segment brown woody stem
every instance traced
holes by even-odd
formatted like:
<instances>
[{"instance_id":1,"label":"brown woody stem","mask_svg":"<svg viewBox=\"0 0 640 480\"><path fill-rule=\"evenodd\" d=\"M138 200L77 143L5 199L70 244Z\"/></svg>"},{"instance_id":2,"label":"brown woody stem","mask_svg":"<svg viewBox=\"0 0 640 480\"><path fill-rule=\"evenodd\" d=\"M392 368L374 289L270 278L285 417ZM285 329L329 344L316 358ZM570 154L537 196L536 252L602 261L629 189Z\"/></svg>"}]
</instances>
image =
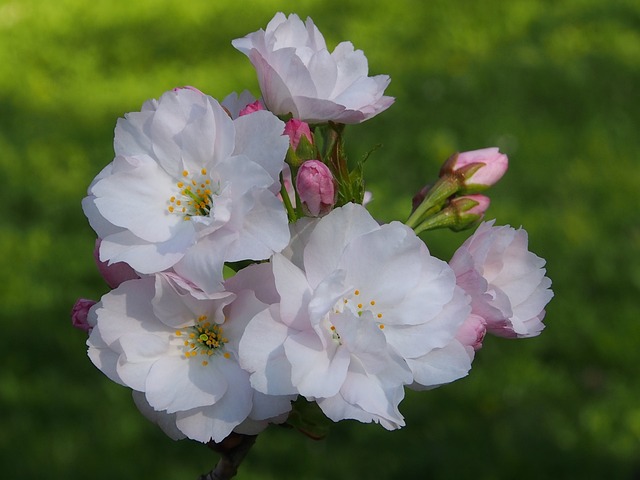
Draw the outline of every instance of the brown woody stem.
<instances>
[{"instance_id":1,"label":"brown woody stem","mask_svg":"<svg viewBox=\"0 0 640 480\"><path fill-rule=\"evenodd\" d=\"M257 435L245 435L236 433L232 433L220 443L210 442L206 445L214 451L220 454L220 458L215 468L206 474L200 476L198 480L225 480L233 478L237 473L238 467L249 451L257 439Z\"/></svg>"}]
</instances>

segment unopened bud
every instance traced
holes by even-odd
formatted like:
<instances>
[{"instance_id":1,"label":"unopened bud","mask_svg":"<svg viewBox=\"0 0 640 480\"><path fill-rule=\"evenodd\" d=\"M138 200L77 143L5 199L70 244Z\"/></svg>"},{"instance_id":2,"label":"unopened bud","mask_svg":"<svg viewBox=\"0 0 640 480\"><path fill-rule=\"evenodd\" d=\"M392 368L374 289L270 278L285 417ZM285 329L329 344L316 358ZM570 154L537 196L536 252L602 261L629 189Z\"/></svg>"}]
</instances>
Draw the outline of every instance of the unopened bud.
<instances>
[{"instance_id":1,"label":"unopened bud","mask_svg":"<svg viewBox=\"0 0 640 480\"><path fill-rule=\"evenodd\" d=\"M92 300L81 298L77 300L72 309L71 316L72 325L77 328L86 332L90 332L91 328L92 328L88 321L88 314L90 309L96 302Z\"/></svg>"},{"instance_id":2,"label":"unopened bud","mask_svg":"<svg viewBox=\"0 0 640 480\"><path fill-rule=\"evenodd\" d=\"M322 216L328 213L335 203L336 194L333 175L325 164L317 160L306 160L300 167L297 173L296 180L296 188L304 209L312 216Z\"/></svg>"},{"instance_id":3,"label":"unopened bud","mask_svg":"<svg viewBox=\"0 0 640 480\"><path fill-rule=\"evenodd\" d=\"M301 139L304 135L310 144L313 144L313 138L308 124L298 119L293 118L286 122L284 130L284 134L288 135L290 139L290 144L293 150L297 150Z\"/></svg>"},{"instance_id":4,"label":"unopened bud","mask_svg":"<svg viewBox=\"0 0 640 480\"><path fill-rule=\"evenodd\" d=\"M96 240L94 251L94 258L99 271L105 281L110 287L115 289L122 283L128 280L139 278L139 276L131 266L124 262L109 264L100 260L99 255L99 250L101 241L98 237Z\"/></svg>"},{"instance_id":5,"label":"unopened bud","mask_svg":"<svg viewBox=\"0 0 640 480\"><path fill-rule=\"evenodd\" d=\"M242 116L250 114L255 112L260 111L265 109L261 102L258 99L254 102L249 104L239 111L239 116Z\"/></svg>"},{"instance_id":6,"label":"unopened bud","mask_svg":"<svg viewBox=\"0 0 640 480\"><path fill-rule=\"evenodd\" d=\"M473 194L454 198L450 202L449 208L451 208L457 213L458 221L455 229L465 229L482 220L490 204L490 198L481 194Z\"/></svg>"},{"instance_id":7,"label":"unopened bud","mask_svg":"<svg viewBox=\"0 0 640 480\"><path fill-rule=\"evenodd\" d=\"M455 175L462 179L462 191L465 193L479 192L495 184L504 174L508 167L508 157L504 154L500 153L498 148L494 147L460 153L456 153L448 159L442 167L440 173L440 177L448 175Z\"/></svg>"},{"instance_id":8,"label":"unopened bud","mask_svg":"<svg viewBox=\"0 0 640 480\"><path fill-rule=\"evenodd\" d=\"M469 354L473 360L473 353L482 347L482 342L486 333L486 323L482 317L471 313L458 329L455 337L462 345L469 349Z\"/></svg>"}]
</instances>

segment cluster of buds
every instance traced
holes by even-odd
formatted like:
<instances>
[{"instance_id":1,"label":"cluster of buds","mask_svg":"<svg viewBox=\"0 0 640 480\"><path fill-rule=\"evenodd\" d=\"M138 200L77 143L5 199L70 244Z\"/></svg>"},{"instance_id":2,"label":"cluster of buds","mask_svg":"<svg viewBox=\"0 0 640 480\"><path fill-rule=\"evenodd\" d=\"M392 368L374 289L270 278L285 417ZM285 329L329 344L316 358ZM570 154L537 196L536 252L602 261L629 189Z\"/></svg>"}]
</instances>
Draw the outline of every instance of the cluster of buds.
<instances>
[{"instance_id":1,"label":"cluster of buds","mask_svg":"<svg viewBox=\"0 0 640 480\"><path fill-rule=\"evenodd\" d=\"M490 198L480 193L489 188L501 179L508 167L508 157L494 147L454 154L442 165L438 179L434 184L425 186L413 197L413 211L406 223L418 233L437 228L449 228L455 231L461 231L478 225L490 205Z\"/></svg>"}]
</instances>

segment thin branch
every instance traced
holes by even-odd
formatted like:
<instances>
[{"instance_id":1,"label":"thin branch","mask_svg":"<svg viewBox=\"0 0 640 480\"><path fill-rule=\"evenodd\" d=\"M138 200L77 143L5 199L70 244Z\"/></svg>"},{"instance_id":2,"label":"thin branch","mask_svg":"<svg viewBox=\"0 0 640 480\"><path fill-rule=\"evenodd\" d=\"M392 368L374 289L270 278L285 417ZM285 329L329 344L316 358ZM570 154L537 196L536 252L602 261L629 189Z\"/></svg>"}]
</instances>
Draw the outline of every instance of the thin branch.
<instances>
[{"instance_id":1,"label":"thin branch","mask_svg":"<svg viewBox=\"0 0 640 480\"><path fill-rule=\"evenodd\" d=\"M257 435L245 435L236 433L232 433L220 443L210 442L206 445L214 451L220 454L220 458L218 463L214 469L206 474L200 476L198 480L227 480L233 478L237 473L238 467L249 451L257 439Z\"/></svg>"}]
</instances>

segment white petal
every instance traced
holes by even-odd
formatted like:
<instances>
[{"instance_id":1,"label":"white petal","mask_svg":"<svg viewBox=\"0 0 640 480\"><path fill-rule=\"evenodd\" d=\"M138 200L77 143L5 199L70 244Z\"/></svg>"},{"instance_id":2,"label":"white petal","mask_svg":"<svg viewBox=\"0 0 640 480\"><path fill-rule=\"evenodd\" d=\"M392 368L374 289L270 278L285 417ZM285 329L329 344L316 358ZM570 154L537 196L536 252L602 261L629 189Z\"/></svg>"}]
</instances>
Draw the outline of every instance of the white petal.
<instances>
[{"instance_id":1,"label":"white petal","mask_svg":"<svg viewBox=\"0 0 640 480\"><path fill-rule=\"evenodd\" d=\"M276 288L280 295L280 317L281 321L290 327L300 330L310 327L307 308L312 292L308 285L303 272L282 255L276 254L271 260Z\"/></svg>"},{"instance_id":2,"label":"white petal","mask_svg":"<svg viewBox=\"0 0 640 480\"><path fill-rule=\"evenodd\" d=\"M471 367L471 360L464 347L459 341L454 341L442 348L433 350L426 355L422 357L407 360L408 363L414 374L415 383L410 387L417 390L427 388L431 388L454 381L467 375Z\"/></svg>"},{"instance_id":3,"label":"white petal","mask_svg":"<svg viewBox=\"0 0 640 480\"><path fill-rule=\"evenodd\" d=\"M166 356L156 361L150 369L146 384L146 397L152 407L158 410L165 410L169 413L187 410L215 403L223 396L227 389L227 382L222 374L215 366L214 361L205 366L201 364L199 358L186 359L181 356Z\"/></svg>"},{"instance_id":4,"label":"white petal","mask_svg":"<svg viewBox=\"0 0 640 480\"><path fill-rule=\"evenodd\" d=\"M275 183L279 185L279 177L284 165L284 158L289 146L289 138L283 135L284 123L269 111L259 111L249 115L245 115L236 119L234 123L236 132L236 142L234 155L244 155L264 168L269 174Z\"/></svg>"},{"instance_id":5,"label":"white petal","mask_svg":"<svg viewBox=\"0 0 640 480\"><path fill-rule=\"evenodd\" d=\"M168 414L164 412L154 410L148 403L143 393L135 391L133 391L132 394L135 404L139 411L148 419L159 426L171 439L176 440L184 439L185 435L176 427L176 421L175 414Z\"/></svg>"},{"instance_id":6,"label":"white petal","mask_svg":"<svg viewBox=\"0 0 640 480\"><path fill-rule=\"evenodd\" d=\"M213 441L218 443L228 436L235 427L245 420L251 410L252 400L252 390L249 384L248 374L239 368L235 362L220 358L219 368L227 383L228 388L224 395L214 404L188 411L177 412L177 427L190 438L203 442Z\"/></svg>"},{"instance_id":7,"label":"white petal","mask_svg":"<svg viewBox=\"0 0 640 480\"><path fill-rule=\"evenodd\" d=\"M311 286L315 287L330 273L337 269L345 247L353 238L380 228L378 224L362 205L348 204L332 211L320 220L311 234L304 255L304 263L308 281Z\"/></svg>"},{"instance_id":8,"label":"white petal","mask_svg":"<svg viewBox=\"0 0 640 480\"><path fill-rule=\"evenodd\" d=\"M339 347L335 342L329 342L325 349L315 332L300 332L291 336L284 341L284 348L291 365L291 374L292 382L297 388L300 394L309 397L329 397L334 395L338 392L344 381L350 361L350 355L348 349Z\"/></svg>"},{"instance_id":9,"label":"white petal","mask_svg":"<svg viewBox=\"0 0 640 480\"><path fill-rule=\"evenodd\" d=\"M169 200L176 188L174 179L169 176L157 164L146 157L136 168L123 172L114 173L98 182L92 187L92 193L96 196L95 204L103 217L115 225L129 230L142 239L149 242L164 242L171 238L175 233L176 228L183 222L182 217L168 213Z\"/></svg>"},{"instance_id":10,"label":"white petal","mask_svg":"<svg viewBox=\"0 0 640 480\"><path fill-rule=\"evenodd\" d=\"M251 386L262 393L273 395L282 395L297 394L296 390L291 383L291 366L285 355L283 344L286 338L294 331L275 319L278 315L276 305L261 312L254 317L248 325L240 342L240 366L251 373Z\"/></svg>"}]
</instances>

